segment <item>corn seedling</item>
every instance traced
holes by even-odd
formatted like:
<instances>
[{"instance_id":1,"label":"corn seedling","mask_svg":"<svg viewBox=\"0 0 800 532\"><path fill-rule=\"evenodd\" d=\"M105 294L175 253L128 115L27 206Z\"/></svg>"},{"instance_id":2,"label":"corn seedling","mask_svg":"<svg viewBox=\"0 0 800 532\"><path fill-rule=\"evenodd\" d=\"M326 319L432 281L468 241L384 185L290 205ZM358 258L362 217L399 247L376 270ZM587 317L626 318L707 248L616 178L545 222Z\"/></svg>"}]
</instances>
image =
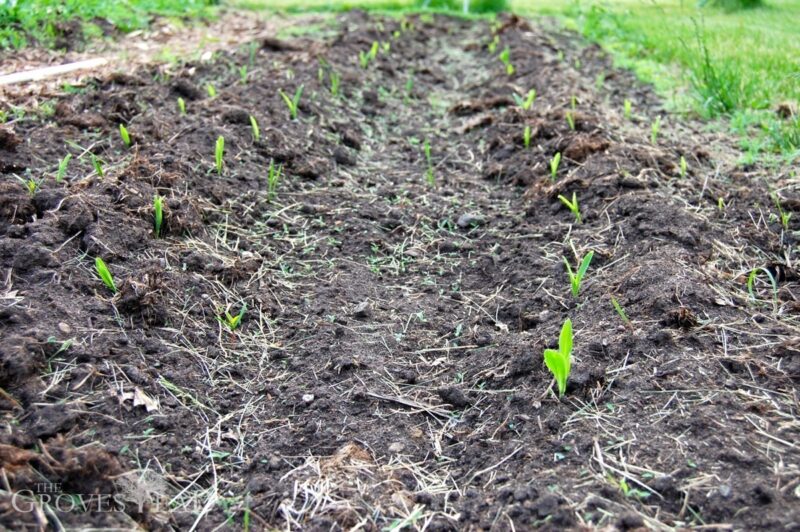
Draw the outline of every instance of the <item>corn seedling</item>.
<instances>
[{"instance_id":1,"label":"corn seedling","mask_svg":"<svg viewBox=\"0 0 800 532\"><path fill-rule=\"evenodd\" d=\"M551 160L550 162L551 178L552 181L556 181L557 173L561 160L561 153L557 152Z\"/></svg>"},{"instance_id":2,"label":"corn seedling","mask_svg":"<svg viewBox=\"0 0 800 532\"><path fill-rule=\"evenodd\" d=\"M225 142L223 136L219 136L216 142L215 147L215 166L217 173L221 175L223 168L224 146Z\"/></svg>"},{"instance_id":3,"label":"corn seedling","mask_svg":"<svg viewBox=\"0 0 800 532\"><path fill-rule=\"evenodd\" d=\"M177 102L178 108L181 115L185 115L186 113L186 105L185 101L182 97L178 97Z\"/></svg>"},{"instance_id":4,"label":"corn seedling","mask_svg":"<svg viewBox=\"0 0 800 532\"><path fill-rule=\"evenodd\" d=\"M531 127L529 126L525 126L523 134L523 142L524 146L526 149L530 147L531 135Z\"/></svg>"},{"instance_id":5,"label":"corn seedling","mask_svg":"<svg viewBox=\"0 0 800 532\"><path fill-rule=\"evenodd\" d=\"M530 89L527 94L524 98L521 96L515 93L512 95L516 104L524 111L531 109L536 97L536 93L535 89Z\"/></svg>"},{"instance_id":6,"label":"corn seedling","mask_svg":"<svg viewBox=\"0 0 800 532\"><path fill-rule=\"evenodd\" d=\"M206 86L208 96L211 98L215 98L217 94L216 88L215 88L213 84L209 83Z\"/></svg>"},{"instance_id":7,"label":"corn seedling","mask_svg":"<svg viewBox=\"0 0 800 532\"><path fill-rule=\"evenodd\" d=\"M241 84L246 84L248 80L248 66L246 65L242 65L238 70Z\"/></svg>"},{"instance_id":8,"label":"corn seedling","mask_svg":"<svg viewBox=\"0 0 800 532\"><path fill-rule=\"evenodd\" d=\"M122 124L120 124L119 127L120 136L124 144L128 147L130 147L132 143L130 135L126 127Z\"/></svg>"},{"instance_id":9,"label":"corn seedling","mask_svg":"<svg viewBox=\"0 0 800 532\"><path fill-rule=\"evenodd\" d=\"M500 60L506 68L506 72L508 76L514 75L515 69L511 62L510 57L510 49L507 45L502 52L498 56Z\"/></svg>"},{"instance_id":10,"label":"corn seedling","mask_svg":"<svg viewBox=\"0 0 800 532\"><path fill-rule=\"evenodd\" d=\"M427 165L426 180L429 186L433 187L435 184L434 168L433 167L432 160L430 143L428 139L426 139L423 144L423 149Z\"/></svg>"},{"instance_id":11,"label":"corn seedling","mask_svg":"<svg viewBox=\"0 0 800 532\"><path fill-rule=\"evenodd\" d=\"M414 86L414 73L412 69L407 76L409 76L405 84L405 88L404 100L406 102L412 98Z\"/></svg>"},{"instance_id":12,"label":"corn seedling","mask_svg":"<svg viewBox=\"0 0 800 532\"><path fill-rule=\"evenodd\" d=\"M329 74L330 84L330 91L333 97L338 97L340 93L341 76L338 72L331 70Z\"/></svg>"},{"instance_id":13,"label":"corn seedling","mask_svg":"<svg viewBox=\"0 0 800 532\"><path fill-rule=\"evenodd\" d=\"M153 200L154 218L154 235L156 239L160 237L163 220L163 196L155 195Z\"/></svg>"},{"instance_id":14,"label":"corn seedling","mask_svg":"<svg viewBox=\"0 0 800 532\"><path fill-rule=\"evenodd\" d=\"M724 199L723 197L719 197L717 203L718 211L719 209L720 213L724 213L725 209L725 204Z\"/></svg>"},{"instance_id":15,"label":"corn seedling","mask_svg":"<svg viewBox=\"0 0 800 532\"><path fill-rule=\"evenodd\" d=\"M577 106L577 99L575 95L572 95L570 98L570 106L572 110L575 110Z\"/></svg>"},{"instance_id":16,"label":"corn seedling","mask_svg":"<svg viewBox=\"0 0 800 532\"><path fill-rule=\"evenodd\" d=\"M93 154L91 154L91 161L95 171L101 179L104 178L104 173L101 160Z\"/></svg>"},{"instance_id":17,"label":"corn seedling","mask_svg":"<svg viewBox=\"0 0 800 532\"><path fill-rule=\"evenodd\" d=\"M577 198L576 194L577 193L573 192L572 199L571 201L563 195L559 195L558 198L573 214L575 218L577 223L582 223L582 219Z\"/></svg>"},{"instance_id":18,"label":"corn seedling","mask_svg":"<svg viewBox=\"0 0 800 532\"><path fill-rule=\"evenodd\" d=\"M775 302L777 302L778 294L778 289L776 280L772 273L767 268L759 267L753 269L748 276L747 281L747 289L752 301L756 301L757 300L754 289L755 282L759 272L763 272L768 277L773 289L773 298Z\"/></svg>"},{"instance_id":19,"label":"corn seedling","mask_svg":"<svg viewBox=\"0 0 800 532\"><path fill-rule=\"evenodd\" d=\"M113 277L110 271L105 263L102 258L96 256L95 264L95 268L97 273L101 280L109 290L113 293L117 293L117 288L114 281Z\"/></svg>"},{"instance_id":20,"label":"corn seedling","mask_svg":"<svg viewBox=\"0 0 800 532\"><path fill-rule=\"evenodd\" d=\"M656 144L658 137L660 129L661 122L661 118L659 115L652 124L651 127L651 144Z\"/></svg>"},{"instance_id":21,"label":"corn seedling","mask_svg":"<svg viewBox=\"0 0 800 532\"><path fill-rule=\"evenodd\" d=\"M381 43L381 46L383 53L388 54L390 51L391 45L392 44L388 41Z\"/></svg>"},{"instance_id":22,"label":"corn seedling","mask_svg":"<svg viewBox=\"0 0 800 532\"><path fill-rule=\"evenodd\" d=\"M688 166L686 160L684 156L682 156L681 155L679 164L680 172L680 176L681 178L685 178L687 174L688 168Z\"/></svg>"},{"instance_id":23,"label":"corn seedling","mask_svg":"<svg viewBox=\"0 0 800 532\"><path fill-rule=\"evenodd\" d=\"M217 319L228 328L233 333L240 325L247 308L247 306L244 302L238 314L234 315L230 314L229 310L225 310L223 316L218 316Z\"/></svg>"},{"instance_id":24,"label":"corn seedling","mask_svg":"<svg viewBox=\"0 0 800 532\"><path fill-rule=\"evenodd\" d=\"M494 54L500 42L500 39L498 35L495 35L492 40L487 46L487 48L490 54Z\"/></svg>"},{"instance_id":25,"label":"corn seedling","mask_svg":"<svg viewBox=\"0 0 800 532\"><path fill-rule=\"evenodd\" d=\"M291 119L294 120L297 118L299 102L305 85L300 85L297 89L293 97L291 99L283 90L279 89L279 93L282 98L287 106L289 110Z\"/></svg>"},{"instance_id":26,"label":"corn seedling","mask_svg":"<svg viewBox=\"0 0 800 532\"><path fill-rule=\"evenodd\" d=\"M565 114L568 125L570 129L570 130L574 131L575 129L575 123L574 116L573 112L570 111Z\"/></svg>"},{"instance_id":27,"label":"corn seedling","mask_svg":"<svg viewBox=\"0 0 800 532\"><path fill-rule=\"evenodd\" d=\"M632 116L632 103L630 100L626 99L624 101L624 117L626 120L630 120Z\"/></svg>"},{"instance_id":28,"label":"corn seedling","mask_svg":"<svg viewBox=\"0 0 800 532\"><path fill-rule=\"evenodd\" d=\"M564 258L564 263L566 267L570 281L571 292L574 298L577 298L580 290L581 285L593 257L593 251L590 251L583 259L578 267L577 271L573 271L573 270L566 258Z\"/></svg>"},{"instance_id":29,"label":"corn seedling","mask_svg":"<svg viewBox=\"0 0 800 532\"><path fill-rule=\"evenodd\" d=\"M251 126L252 136L254 141L257 142L260 140L260 130L257 122L254 116L250 115L249 119Z\"/></svg>"},{"instance_id":30,"label":"corn seedling","mask_svg":"<svg viewBox=\"0 0 800 532\"><path fill-rule=\"evenodd\" d=\"M275 197L277 191L277 187L279 182L281 178L282 170L282 166L277 166L274 164L274 160L271 160L268 172L268 201L273 201Z\"/></svg>"},{"instance_id":31,"label":"corn seedling","mask_svg":"<svg viewBox=\"0 0 800 532\"><path fill-rule=\"evenodd\" d=\"M563 324L559 338L558 346L558 350L550 349L545 349L543 354L545 365L555 378L558 388L559 398L563 397L566 391L567 382L571 369L571 354L573 346L573 333L571 320L568 317Z\"/></svg>"},{"instance_id":32,"label":"corn seedling","mask_svg":"<svg viewBox=\"0 0 800 532\"><path fill-rule=\"evenodd\" d=\"M369 51L365 52L361 51L359 53L359 63L362 68L366 69L371 61L373 61L377 56L379 49L379 43L376 41L374 41Z\"/></svg>"},{"instance_id":33,"label":"corn seedling","mask_svg":"<svg viewBox=\"0 0 800 532\"><path fill-rule=\"evenodd\" d=\"M630 326L631 323L626 313L618 301L614 296L611 296L611 301L614 308L620 318L626 326Z\"/></svg>"},{"instance_id":34,"label":"corn seedling","mask_svg":"<svg viewBox=\"0 0 800 532\"><path fill-rule=\"evenodd\" d=\"M57 183L62 182L65 177L68 166L72 158L72 154L68 153L59 163L58 168L55 179Z\"/></svg>"}]
</instances>

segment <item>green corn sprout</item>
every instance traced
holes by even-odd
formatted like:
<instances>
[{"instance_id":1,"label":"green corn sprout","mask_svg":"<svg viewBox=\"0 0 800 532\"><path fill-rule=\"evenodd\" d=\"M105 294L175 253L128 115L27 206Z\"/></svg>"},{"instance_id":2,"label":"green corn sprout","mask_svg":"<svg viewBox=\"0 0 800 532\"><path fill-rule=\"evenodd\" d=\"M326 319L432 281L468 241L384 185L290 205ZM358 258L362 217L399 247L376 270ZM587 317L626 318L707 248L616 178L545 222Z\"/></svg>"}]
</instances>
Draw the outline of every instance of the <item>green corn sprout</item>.
<instances>
[{"instance_id":1,"label":"green corn sprout","mask_svg":"<svg viewBox=\"0 0 800 532\"><path fill-rule=\"evenodd\" d=\"M425 139L423 146L423 149L427 165L426 178L427 183L432 187L435 185L435 178L433 168L432 160L430 143L428 139Z\"/></svg>"},{"instance_id":2,"label":"green corn sprout","mask_svg":"<svg viewBox=\"0 0 800 532\"><path fill-rule=\"evenodd\" d=\"M358 56L360 65L363 69L366 69L371 61L373 61L377 56L379 49L379 43L376 41L374 41L369 51L366 52L360 51Z\"/></svg>"},{"instance_id":3,"label":"green corn sprout","mask_svg":"<svg viewBox=\"0 0 800 532\"><path fill-rule=\"evenodd\" d=\"M338 72L331 70L329 75L330 83L330 92L334 97L338 97L340 93L341 76Z\"/></svg>"},{"instance_id":4,"label":"green corn sprout","mask_svg":"<svg viewBox=\"0 0 800 532\"><path fill-rule=\"evenodd\" d=\"M748 276L747 281L747 289L752 300L754 301L757 299L754 290L754 286L758 273L762 272L767 275L768 279L769 279L773 289L773 295L774 301L777 301L778 295L778 289L776 280L772 273L767 268L757 267L752 270Z\"/></svg>"},{"instance_id":5,"label":"green corn sprout","mask_svg":"<svg viewBox=\"0 0 800 532\"><path fill-rule=\"evenodd\" d=\"M571 354L573 346L573 333L571 320L568 317L563 324L559 338L558 346L558 350L550 349L545 349L543 354L545 365L555 378L558 388L559 398L563 397L566 391L567 382L571 369Z\"/></svg>"},{"instance_id":6,"label":"green corn sprout","mask_svg":"<svg viewBox=\"0 0 800 532\"><path fill-rule=\"evenodd\" d=\"M722 213L725 209L725 204L724 199L723 197L719 197L717 203L718 210Z\"/></svg>"},{"instance_id":7,"label":"green corn sprout","mask_svg":"<svg viewBox=\"0 0 800 532\"><path fill-rule=\"evenodd\" d=\"M246 84L248 79L248 66L246 65L242 65L238 70L241 84Z\"/></svg>"},{"instance_id":8,"label":"green corn sprout","mask_svg":"<svg viewBox=\"0 0 800 532\"><path fill-rule=\"evenodd\" d=\"M498 35L495 35L492 40L487 46L487 48L490 54L494 54L500 42L500 39Z\"/></svg>"},{"instance_id":9,"label":"green corn sprout","mask_svg":"<svg viewBox=\"0 0 800 532\"><path fill-rule=\"evenodd\" d=\"M506 69L506 73L510 76L514 74L515 69L511 62L510 57L510 49L507 45L502 52L498 56L501 62L505 65Z\"/></svg>"},{"instance_id":10,"label":"green corn sprout","mask_svg":"<svg viewBox=\"0 0 800 532\"><path fill-rule=\"evenodd\" d=\"M104 173L101 160L93 154L91 154L91 161L94 168L96 172L101 179L104 178Z\"/></svg>"},{"instance_id":11,"label":"green corn sprout","mask_svg":"<svg viewBox=\"0 0 800 532\"><path fill-rule=\"evenodd\" d=\"M527 94L524 98L521 96L515 93L512 95L516 104L523 110L527 111L531 108L534 102L536 97L536 93L535 89L530 89Z\"/></svg>"},{"instance_id":12,"label":"green corn sprout","mask_svg":"<svg viewBox=\"0 0 800 532\"><path fill-rule=\"evenodd\" d=\"M294 120L297 118L299 102L305 85L300 85L297 89L293 97L291 98L280 88L278 92L286 104L289 110L291 119Z\"/></svg>"},{"instance_id":13,"label":"green corn sprout","mask_svg":"<svg viewBox=\"0 0 800 532\"><path fill-rule=\"evenodd\" d=\"M112 293L116 293L117 289L112 275L110 271L105 263L102 258L96 256L95 264L95 268L98 275L102 281L106 286Z\"/></svg>"},{"instance_id":14,"label":"green corn sprout","mask_svg":"<svg viewBox=\"0 0 800 532\"><path fill-rule=\"evenodd\" d=\"M185 100L181 97L180 96L177 100L177 104L181 115L185 115L186 113L186 105Z\"/></svg>"},{"instance_id":15,"label":"green corn sprout","mask_svg":"<svg viewBox=\"0 0 800 532\"><path fill-rule=\"evenodd\" d=\"M577 298L579 293L582 282L588 269L593 257L593 250L586 254L578 267L577 271L574 271L565 257L563 260L566 267L570 282L571 292L574 298Z\"/></svg>"},{"instance_id":16,"label":"green corn sprout","mask_svg":"<svg viewBox=\"0 0 800 532\"><path fill-rule=\"evenodd\" d=\"M525 126L523 134L523 140L524 146L526 149L530 147L531 135L531 127L529 126Z\"/></svg>"},{"instance_id":17,"label":"green corn sprout","mask_svg":"<svg viewBox=\"0 0 800 532\"><path fill-rule=\"evenodd\" d=\"M632 104L631 100L625 98L624 103L624 117L626 120L630 120L632 116Z\"/></svg>"},{"instance_id":18,"label":"green corn sprout","mask_svg":"<svg viewBox=\"0 0 800 532\"><path fill-rule=\"evenodd\" d=\"M626 313L618 301L614 296L611 296L611 301L614 308L620 318L626 326L630 326L630 321Z\"/></svg>"},{"instance_id":19,"label":"green corn sprout","mask_svg":"<svg viewBox=\"0 0 800 532\"><path fill-rule=\"evenodd\" d=\"M223 136L219 136L216 142L215 147L215 166L217 173L221 175L223 168L224 146L225 142Z\"/></svg>"},{"instance_id":20,"label":"green corn sprout","mask_svg":"<svg viewBox=\"0 0 800 532\"><path fill-rule=\"evenodd\" d=\"M282 170L282 166L276 166L273 159L272 161L271 159L268 174L268 201L273 201L276 195L277 189L278 184L281 178Z\"/></svg>"},{"instance_id":21,"label":"green corn sprout","mask_svg":"<svg viewBox=\"0 0 800 532\"><path fill-rule=\"evenodd\" d=\"M389 41L385 41L387 42L382 42L381 45L382 51L387 54L390 52L391 44Z\"/></svg>"},{"instance_id":22,"label":"green corn sprout","mask_svg":"<svg viewBox=\"0 0 800 532\"><path fill-rule=\"evenodd\" d=\"M557 152L550 162L551 178L552 181L556 181L557 173L561 160L561 152Z\"/></svg>"},{"instance_id":23,"label":"green corn sprout","mask_svg":"<svg viewBox=\"0 0 800 532\"><path fill-rule=\"evenodd\" d=\"M246 311L247 307L246 303L243 303L239 313L235 315L231 315L229 311L227 310L224 311L224 316L216 318L223 324L226 325L231 332L235 331L240 325L243 317Z\"/></svg>"},{"instance_id":24,"label":"green corn sprout","mask_svg":"<svg viewBox=\"0 0 800 532\"><path fill-rule=\"evenodd\" d=\"M324 81L325 75L325 71L322 65L321 67L318 67L318 81L321 85ZM320 59L320 61L325 61L321 59Z\"/></svg>"},{"instance_id":25,"label":"green corn sprout","mask_svg":"<svg viewBox=\"0 0 800 532\"><path fill-rule=\"evenodd\" d=\"M685 178L687 174L688 168L688 166L686 160L684 156L680 156L680 176L681 178Z\"/></svg>"},{"instance_id":26,"label":"green corn sprout","mask_svg":"<svg viewBox=\"0 0 800 532\"><path fill-rule=\"evenodd\" d=\"M62 182L65 177L68 166L72 158L72 154L68 153L59 163L58 168L55 179L57 183Z\"/></svg>"},{"instance_id":27,"label":"green corn sprout","mask_svg":"<svg viewBox=\"0 0 800 532\"><path fill-rule=\"evenodd\" d=\"M360 51L359 51L358 55L359 63L362 69L366 69L368 66L370 61L368 52Z\"/></svg>"},{"instance_id":28,"label":"green corn sprout","mask_svg":"<svg viewBox=\"0 0 800 532\"><path fill-rule=\"evenodd\" d=\"M569 126L570 130L574 131L575 129L575 125L574 114L571 112L567 112L565 116Z\"/></svg>"},{"instance_id":29,"label":"green corn sprout","mask_svg":"<svg viewBox=\"0 0 800 532\"><path fill-rule=\"evenodd\" d=\"M119 125L119 130L121 138L126 146L130 147L132 143L130 135L126 127L122 124Z\"/></svg>"},{"instance_id":30,"label":"green corn sprout","mask_svg":"<svg viewBox=\"0 0 800 532\"><path fill-rule=\"evenodd\" d=\"M209 83L206 85L207 91L207 93L210 98L215 98L217 94L216 88L215 88L213 84Z\"/></svg>"},{"instance_id":31,"label":"green corn sprout","mask_svg":"<svg viewBox=\"0 0 800 532\"><path fill-rule=\"evenodd\" d=\"M253 139L257 143L260 139L260 130L257 122L254 116L250 115L249 119L251 126L252 133Z\"/></svg>"},{"instance_id":32,"label":"green corn sprout","mask_svg":"<svg viewBox=\"0 0 800 532\"><path fill-rule=\"evenodd\" d=\"M572 110L575 110L577 106L577 99L575 95L572 95L570 99L570 105Z\"/></svg>"},{"instance_id":33,"label":"green corn sprout","mask_svg":"<svg viewBox=\"0 0 800 532\"><path fill-rule=\"evenodd\" d=\"M572 199L571 201L563 195L559 195L558 198L574 215L577 223L582 223L582 219L577 198L576 194L577 193L573 192Z\"/></svg>"},{"instance_id":34,"label":"green corn sprout","mask_svg":"<svg viewBox=\"0 0 800 532\"><path fill-rule=\"evenodd\" d=\"M651 143L655 145L657 141L661 123L661 118L659 115L652 124L651 127Z\"/></svg>"},{"instance_id":35,"label":"green corn sprout","mask_svg":"<svg viewBox=\"0 0 800 532\"><path fill-rule=\"evenodd\" d=\"M156 239L160 237L163 219L163 197L156 194L153 199L154 221L154 235Z\"/></svg>"}]
</instances>

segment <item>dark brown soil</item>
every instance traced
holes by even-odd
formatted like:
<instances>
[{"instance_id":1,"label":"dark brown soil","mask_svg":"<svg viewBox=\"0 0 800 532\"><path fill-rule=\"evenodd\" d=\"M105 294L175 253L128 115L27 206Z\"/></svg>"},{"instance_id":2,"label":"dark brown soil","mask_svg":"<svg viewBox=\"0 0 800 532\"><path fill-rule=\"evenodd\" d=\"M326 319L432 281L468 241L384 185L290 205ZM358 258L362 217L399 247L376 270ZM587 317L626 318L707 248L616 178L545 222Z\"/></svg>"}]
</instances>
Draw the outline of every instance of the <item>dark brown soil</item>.
<instances>
[{"instance_id":1,"label":"dark brown soil","mask_svg":"<svg viewBox=\"0 0 800 532\"><path fill-rule=\"evenodd\" d=\"M800 285L797 274L800 191L796 169L741 168L732 163L727 142L663 112L652 92L618 70L595 48L508 16L497 24L440 17L373 18L355 12L340 18L336 36L313 36L285 44L269 38L254 55L244 84L237 69L251 60L247 48L169 72L153 68L97 80L86 91L59 99L53 116L17 118L0 131L0 405L2 409L0 523L9 529L104 527L160 529L495 529L640 528L701 527L773 530L800 528L800 429L797 388L800 377ZM566 396L558 401L541 357L569 316L576 330L573 369ZM571 296L563 258L573 264L592 249L595 256L577 299ZM94 273L95 256L105 259L120 291L112 295ZM153 238L153 195L166 197L163 238ZM277 89L292 93L303 84L298 120L291 120ZM266 177L270 159L283 166L286 176L270 199ZM357 62L374 41L391 42L365 70ZM584 223L578 224L557 196L577 194ZM240 327L231 332L219 318L247 305ZM533 108L523 112L510 95L538 91ZM224 172L214 171L214 141L225 138ZM762 271L749 294L746 281L753 268L765 268L777 282L775 292ZM496 55L508 45L516 72L509 77ZM328 92L330 67L342 76L340 98ZM425 139L429 140L435 184L426 183ZM64 182L53 180L60 159L73 154ZM564 156L555 181L550 180L550 160L558 151ZM125 123L135 143L127 149L119 138L118 124ZM650 124L661 114L663 127L653 144ZM32 195L19 179L44 179ZM773 195L792 216L783 227ZM261 139L253 141L249 115L260 123ZM611 304L613 295L631 320L624 323ZM623 100L633 101L633 117L623 118ZM92 154L103 162L103 177L94 172ZM486 49L495 34L501 42L494 55ZM523 147L524 126L531 126L531 146ZM186 100L187 115L178 113L177 97Z\"/></svg>"}]
</instances>

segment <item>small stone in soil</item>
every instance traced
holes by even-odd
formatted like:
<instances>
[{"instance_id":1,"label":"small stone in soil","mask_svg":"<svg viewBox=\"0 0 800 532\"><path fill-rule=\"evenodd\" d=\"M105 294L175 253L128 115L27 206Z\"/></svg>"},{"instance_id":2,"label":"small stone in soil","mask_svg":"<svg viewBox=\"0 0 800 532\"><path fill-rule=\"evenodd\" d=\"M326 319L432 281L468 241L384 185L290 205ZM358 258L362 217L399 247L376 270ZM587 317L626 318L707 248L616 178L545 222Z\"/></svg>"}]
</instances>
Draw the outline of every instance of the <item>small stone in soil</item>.
<instances>
[{"instance_id":1,"label":"small stone in soil","mask_svg":"<svg viewBox=\"0 0 800 532\"><path fill-rule=\"evenodd\" d=\"M368 318L371 314L371 310L372 312L371 306L368 301L364 301L357 305L353 312L353 316L357 318Z\"/></svg>"},{"instance_id":2,"label":"small stone in soil","mask_svg":"<svg viewBox=\"0 0 800 532\"><path fill-rule=\"evenodd\" d=\"M469 406L471 403L461 390L452 387L438 390L437 395L445 402L457 408L463 408Z\"/></svg>"},{"instance_id":3,"label":"small stone in soil","mask_svg":"<svg viewBox=\"0 0 800 532\"><path fill-rule=\"evenodd\" d=\"M457 223L458 227L464 229L479 226L484 224L485 220L482 216L475 214L468 213L464 213L458 218Z\"/></svg>"}]
</instances>

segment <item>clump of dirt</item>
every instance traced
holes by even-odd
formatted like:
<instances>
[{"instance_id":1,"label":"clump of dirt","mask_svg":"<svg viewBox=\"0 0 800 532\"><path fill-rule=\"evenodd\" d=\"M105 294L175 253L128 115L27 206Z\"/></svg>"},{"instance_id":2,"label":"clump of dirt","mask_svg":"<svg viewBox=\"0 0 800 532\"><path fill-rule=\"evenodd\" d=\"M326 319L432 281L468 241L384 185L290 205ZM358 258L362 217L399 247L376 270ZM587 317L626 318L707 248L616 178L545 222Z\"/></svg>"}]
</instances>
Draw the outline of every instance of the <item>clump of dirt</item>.
<instances>
[{"instance_id":1,"label":"clump of dirt","mask_svg":"<svg viewBox=\"0 0 800 532\"><path fill-rule=\"evenodd\" d=\"M413 527L421 529L719 527L769 529L796 527L799 348L797 251L799 189L791 170L739 169L723 143L695 133L659 108L653 93L616 70L598 49L511 16L491 23L428 15L389 19L353 12L339 18L336 32L287 42L271 36L207 62L188 63L168 77L156 67L99 79L87 90L60 98L52 117L16 119L0 149L0 262L0 405L3 415L0 455L6 475L0 518L8 529L56 523L105 527L303 529ZM565 398L558 400L541 357L544 348L555 347L565 318L575 325L573 369ZM108 496L114 504L64 509L41 503L52 492L71 497ZM570 293L565 261L573 266L591 250L595 256L576 298ZM118 291L108 290L94 271L96 256L107 262ZM290 96L302 85L298 119L292 119L280 91ZM160 238L155 237L153 200L165 198ZM515 104L531 88L538 93L530 110ZM364 69L358 60L375 41L379 51ZM66 153L72 154L63 182L53 179ZM222 171L215 167L217 138L225 138ZM578 198L581 224L560 199ZM662 132L653 144L650 123L663 115ZM135 140L129 148L118 136L121 122ZM496 56L507 46L513 74ZM22 492L37 510L14 506ZM269 183L269 165L281 168L280 179ZM622 100L632 99L634 114L624 117ZM560 152L561 162L552 180L551 162Z\"/></svg>"}]
</instances>

